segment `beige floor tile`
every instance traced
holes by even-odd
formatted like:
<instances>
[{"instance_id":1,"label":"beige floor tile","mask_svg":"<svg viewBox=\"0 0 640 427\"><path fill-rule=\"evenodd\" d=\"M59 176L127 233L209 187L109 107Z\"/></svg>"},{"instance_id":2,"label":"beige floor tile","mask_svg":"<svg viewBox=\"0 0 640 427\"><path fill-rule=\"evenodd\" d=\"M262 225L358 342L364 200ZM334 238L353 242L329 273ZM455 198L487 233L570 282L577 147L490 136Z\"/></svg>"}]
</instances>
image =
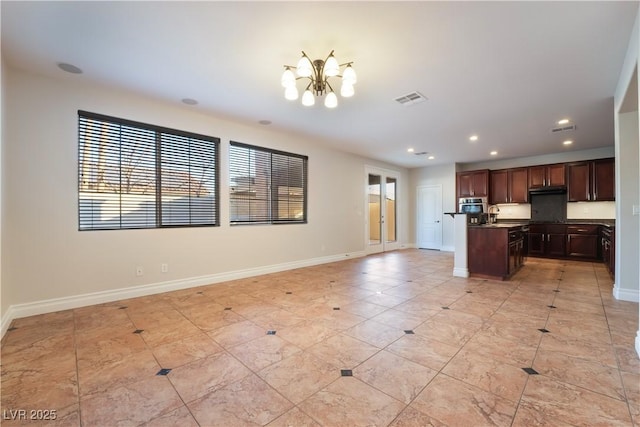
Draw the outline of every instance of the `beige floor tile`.
<instances>
[{"instance_id":1,"label":"beige floor tile","mask_svg":"<svg viewBox=\"0 0 640 427\"><path fill-rule=\"evenodd\" d=\"M326 386L340 377L340 367L320 359L307 352L301 352L292 356L270 366L260 371L258 375L284 396L296 404L302 401Z\"/></svg>"},{"instance_id":2,"label":"beige floor tile","mask_svg":"<svg viewBox=\"0 0 640 427\"><path fill-rule=\"evenodd\" d=\"M631 426L631 421L628 408L625 402L564 383L556 381L548 377L540 375L532 375L528 380L521 403L512 426L554 425Z\"/></svg>"},{"instance_id":3,"label":"beige floor tile","mask_svg":"<svg viewBox=\"0 0 640 427\"><path fill-rule=\"evenodd\" d=\"M409 334L402 337L387 347L386 350L426 367L436 370L440 370L458 351L459 347L426 338L416 334Z\"/></svg>"},{"instance_id":4,"label":"beige floor tile","mask_svg":"<svg viewBox=\"0 0 640 427\"><path fill-rule=\"evenodd\" d=\"M409 404L420 392L426 385L437 373L437 371L430 369L386 351L381 351L373 356L353 370L353 375L357 378L370 385L404 403Z\"/></svg>"},{"instance_id":5,"label":"beige floor tile","mask_svg":"<svg viewBox=\"0 0 640 427\"><path fill-rule=\"evenodd\" d=\"M461 351L452 359L442 371L444 374L486 391L490 392L505 399L515 402L519 401L527 380L528 376L522 369L499 361L491 358L484 357L478 354L465 351Z\"/></svg>"},{"instance_id":6,"label":"beige floor tile","mask_svg":"<svg viewBox=\"0 0 640 427\"><path fill-rule=\"evenodd\" d=\"M552 378L558 381L564 382L615 398L621 400L625 400L625 396L618 369L613 367L589 360L556 352L540 349L537 354L532 367L541 374Z\"/></svg>"},{"instance_id":7,"label":"beige floor tile","mask_svg":"<svg viewBox=\"0 0 640 427\"><path fill-rule=\"evenodd\" d=\"M275 391L261 379L257 376L252 374L240 380L208 394L188 405L194 417L201 426L215 427L242 426L261 426L269 423L293 407L293 404Z\"/></svg>"},{"instance_id":8,"label":"beige floor tile","mask_svg":"<svg viewBox=\"0 0 640 427\"><path fill-rule=\"evenodd\" d=\"M162 416L180 408L183 404L178 395L166 377L152 375L140 381L126 384L119 384L102 391L82 397L80 402L82 422L83 425L94 426L108 425L113 426L128 426L141 424Z\"/></svg>"},{"instance_id":9,"label":"beige floor tile","mask_svg":"<svg viewBox=\"0 0 640 427\"><path fill-rule=\"evenodd\" d=\"M388 427L446 427L446 424L443 423L413 408L412 406L408 406Z\"/></svg>"},{"instance_id":10,"label":"beige floor tile","mask_svg":"<svg viewBox=\"0 0 640 427\"><path fill-rule=\"evenodd\" d=\"M383 348L396 340L405 334L404 330L388 326L372 320L369 320L361 323L343 332L345 334L365 342L379 348Z\"/></svg>"},{"instance_id":11,"label":"beige floor tile","mask_svg":"<svg viewBox=\"0 0 640 427\"><path fill-rule=\"evenodd\" d=\"M294 407L273 421L268 424L267 427L322 427L317 422L307 415L301 411L296 407Z\"/></svg>"},{"instance_id":12,"label":"beige floor tile","mask_svg":"<svg viewBox=\"0 0 640 427\"><path fill-rule=\"evenodd\" d=\"M305 321L294 326L285 328L277 331L278 336L290 342L300 348L305 349L339 333L337 331L326 326L324 321L305 320Z\"/></svg>"},{"instance_id":13,"label":"beige floor tile","mask_svg":"<svg viewBox=\"0 0 640 427\"><path fill-rule=\"evenodd\" d=\"M228 351L250 369L256 372L268 366L278 362L301 351L301 349L281 338L275 335L264 335L264 336L242 344L229 348Z\"/></svg>"},{"instance_id":14,"label":"beige floor tile","mask_svg":"<svg viewBox=\"0 0 640 427\"><path fill-rule=\"evenodd\" d=\"M152 349L153 353L161 367L173 369L196 360L221 352L223 348L212 340L209 336L202 332L170 343L158 346Z\"/></svg>"},{"instance_id":15,"label":"beige floor tile","mask_svg":"<svg viewBox=\"0 0 640 427\"><path fill-rule=\"evenodd\" d=\"M251 322L246 320L222 327L208 333L210 337L214 339L219 344L224 347L230 347L247 342L253 339L261 337L266 334L267 331Z\"/></svg>"},{"instance_id":16,"label":"beige floor tile","mask_svg":"<svg viewBox=\"0 0 640 427\"><path fill-rule=\"evenodd\" d=\"M187 407L183 405L179 408L155 418L144 424L144 427L199 427L196 421L191 414Z\"/></svg>"},{"instance_id":17,"label":"beige floor tile","mask_svg":"<svg viewBox=\"0 0 640 427\"><path fill-rule=\"evenodd\" d=\"M226 353L222 352L187 364L174 369L167 376L177 391L184 402L188 403L245 377L249 375L251 371L234 358Z\"/></svg>"},{"instance_id":18,"label":"beige floor tile","mask_svg":"<svg viewBox=\"0 0 640 427\"><path fill-rule=\"evenodd\" d=\"M411 405L416 409L448 425L456 426L460 425L489 426L510 426L516 407L516 403L505 399L442 374L439 374L422 392Z\"/></svg>"},{"instance_id":19,"label":"beige floor tile","mask_svg":"<svg viewBox=\"0 0 640 427\"><path fill-rule=\"evenodd\" d=\"M397 417L405 405L401 402L385 394L353 377L342 377L297 406L324 426L358 426L387 425Z\"/></svg>"},{"instance_id":20,"label":"beige floor tile","mask_svg":"<svg viewBox=\"0 0 640 427\"><path fill-rule=\"evenodd\" d=\"M344 369L351 369L370 357L374 354L379 351L379 348L344 334L337 334L307 349L313 355L334 365L339 366Z\"/></svg>"}]
</instances>

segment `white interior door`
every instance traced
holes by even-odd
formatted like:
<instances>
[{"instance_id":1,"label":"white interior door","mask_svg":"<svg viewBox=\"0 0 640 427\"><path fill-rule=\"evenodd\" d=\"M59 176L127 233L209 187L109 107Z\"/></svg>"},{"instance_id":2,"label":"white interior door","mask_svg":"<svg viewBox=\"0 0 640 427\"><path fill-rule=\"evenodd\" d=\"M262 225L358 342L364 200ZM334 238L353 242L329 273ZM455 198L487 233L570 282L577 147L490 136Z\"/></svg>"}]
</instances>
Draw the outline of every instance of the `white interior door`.
<instances>
[{"instance_id":1,"label":"white interior door","mask_svg":"<svg viewBox=\"0 0 640 427\"><path fill-rule=\"evenodd\" d=\"M397 173L391 171L367 167L365 174L366 178L365 191L366 218L365 231L366 253L375 253L397 249L401 246L398 240L398 203L399 177Z\"/></svg>"},{"instance_id":2,"label":"white interior door","mask_svg":"<svg viewBox=\"0 0 640 427\"><path fill-rule=\"evenodd\" d=\"M442 189L440 185L431 185L429 186L422 186L418 187L417 202L417 248L436 249L440 250L442 246Z\"/></svg>"}]
</instances>

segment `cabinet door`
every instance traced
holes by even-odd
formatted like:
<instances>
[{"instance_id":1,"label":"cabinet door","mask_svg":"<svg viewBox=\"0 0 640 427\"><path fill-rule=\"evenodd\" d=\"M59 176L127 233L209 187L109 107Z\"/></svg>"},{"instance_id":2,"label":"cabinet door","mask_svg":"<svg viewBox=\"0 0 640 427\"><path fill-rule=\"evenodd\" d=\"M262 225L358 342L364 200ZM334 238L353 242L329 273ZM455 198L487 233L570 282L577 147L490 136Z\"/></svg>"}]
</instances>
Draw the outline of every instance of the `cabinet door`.
<instances>
[{"instance_id":1,"label":"cabinet door","mask_svg":"<svg viewBox=\"0 0 640 427\"><path fill-rule=\"evenodd\" d=\"M472 175L469 173L458 173L457 176L458 198L463 197L468 197L473 196L472 179Z\"/></svg>"},{"instance_id":2,"label":"cabinet door","mask_svg":"<svg viewBox=\"0 0 640 427\"><path fill-rule=\"evenodd\" d=\"M529 188L540 188L545 186L546 180L546 166L533 166L528 168L528 176Z\"/></svg>"},{"instance_id":3,"label":"cabinet door","mask_svg":"<svg viewBox=\"0 0 640 427\"><path fill-rule=\"evenodd\" d=\"M532 256L544 256L544 233L541 231L530 229L528 236L528 254Z\"/></svg>"},{"instance_id":4,"label":"cabinet door","mask_svg":"<svg viewBox=\"0 0 640 427\"><path fill-rule=\"evenodd\" d=\"M572 163L568 164L567 169L568 180L567 191L568 195L566 199L570 202L583 201L587 201L591 200L591 181L590 166L589 162L579 162L577 163Z\"/></svg>"},{"instance_id":5,"label":"cabinet door","mask_svg":"<svg viewBox=\"0 0 640 427\"><path fill-rule=\"evenodd\" d=\"M549 256L564 257L566 253L566 246L565 241L566 233L559 234L553 233L547 233L546 240L545 254Z\"/></svg>"},{"instance_id":6,"label":"cabinet door","mask_svg":"<svg viewBox=\"0 0 640 427\"><path fill-rule=\"evenodd\" d=\"M472 177L472 188L473 196L478 197L488 197L489 187L489 170L484 170L480 171L473 172Z\"/></svg>"},{"instance_id":7,"label":"cabinet door","mask_svg":"<svg viewBox=\"0 0 640 427\"><path fill-rule=\"evenodd\" d=\"M557 164L553 165L546 165L547 171L547 181L546 186L562 186L566 185L566 175L565 164Z\"/></svg>"},{"instance_id":8,"label":"cabinet door","mask_svg":"<svg viewBox=\"0 0 640 427\"><path fill-rule=\"evenodd\" d=\"M614 159L604 159L602 160L597 160L593 162L593 172L592 177L593 181L592 185L593 195L592 200L605 201L615 201L615 163Z\"/></svg>"},{"instance_id":9,"label":"cabinet door","mask_svg":"<svg viewBox=\"0 0 640 427\"><path fill-rule=\"evenodd\" d=\"M598 235L571 234L567 234L567 256L582 258L596 259L597 255Z\"/></svg>"},{"instance_id":10,"label":"cabinet door","mask_svg":"<svg viewBox=\"0 0 640 427\"><path fill-rule=\"evenodd\" d=\"M517 168L509 170L509 203L528 203L528 168Z\"/></svg>"},{"instance_id":11,"label":"cabinet door","mask_svg":"<svg viewBox=\"0 0 640 427\"><path fill-rule=\"evenodd\" d=\"M499 170L497 171L490 171L490 184L491 188L490 195L490 204L509 203L508 190L508 170Z\"/></svg>"}]
</instances>

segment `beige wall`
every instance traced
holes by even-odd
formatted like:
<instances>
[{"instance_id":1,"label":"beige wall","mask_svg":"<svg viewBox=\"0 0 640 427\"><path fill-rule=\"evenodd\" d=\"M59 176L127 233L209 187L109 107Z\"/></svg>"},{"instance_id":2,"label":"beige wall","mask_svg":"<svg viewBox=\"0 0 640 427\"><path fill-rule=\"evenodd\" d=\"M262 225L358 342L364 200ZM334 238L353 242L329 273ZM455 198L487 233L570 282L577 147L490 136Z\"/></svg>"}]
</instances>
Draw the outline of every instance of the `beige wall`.
<instances>
[{"instance_id":1,"label":"beige wall","mask_svg":"<svg viewBox=\"0 0 640 427\"><path fill-rule=\"evenodd\" d=\"M64 76L58 81L5 68L3 89L3 132L4 158L2 204L4 208L2 243L2 313L17 305L164 283L172 283L229 272L256 271L265 266L285 265L300 262L363 253L365 243L365 164L398 170L402 182L408 182L408 170L326 148L321 141L281 132L259 125L248 125L202 113L200 109L146 98L85 83L82 76ZM77 191L77 113L79 109L221 138L221 227L78 232ZM229 139L309 156L308 225L291 225L229 226L228 165ZM399 220L406 224L408 215L408 191L400 188ZM407 242L407 226L400 226L398 239ZM144 267L144 275L138 278L135 273L137 265ZM160 273L163 262L169 265L169 273Z\"/></svg>"}]
</instances>

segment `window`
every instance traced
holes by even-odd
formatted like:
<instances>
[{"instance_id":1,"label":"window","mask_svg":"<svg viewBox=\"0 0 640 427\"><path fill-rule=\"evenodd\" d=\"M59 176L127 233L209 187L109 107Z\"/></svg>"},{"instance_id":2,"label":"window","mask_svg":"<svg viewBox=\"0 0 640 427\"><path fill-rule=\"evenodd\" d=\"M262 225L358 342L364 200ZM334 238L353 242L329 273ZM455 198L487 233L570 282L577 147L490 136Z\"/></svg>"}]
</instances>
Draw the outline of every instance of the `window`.
<instances>
[{"instance_id":1,"label":"window","mask_svg":"<svg viewBox=\"0 0 640 427\"><path fill-rule=\"evenodd\" d=\"M79 230L88 230L151 228L185 226L219 226L218 195L218 161L219 139L91 113L79 110Z\"/></svg>"},{"instance_id":2,"label":"window","mask_svg":"<svg viewBox=\"0 0 640 427\"><path fill-rule=\"evenodd\" d=\"M229 154L230 162L230 224L273 223L306 223L307 169L307 156L288 153L253 146L231 141Z\"/></svg>"}]
</instances>

